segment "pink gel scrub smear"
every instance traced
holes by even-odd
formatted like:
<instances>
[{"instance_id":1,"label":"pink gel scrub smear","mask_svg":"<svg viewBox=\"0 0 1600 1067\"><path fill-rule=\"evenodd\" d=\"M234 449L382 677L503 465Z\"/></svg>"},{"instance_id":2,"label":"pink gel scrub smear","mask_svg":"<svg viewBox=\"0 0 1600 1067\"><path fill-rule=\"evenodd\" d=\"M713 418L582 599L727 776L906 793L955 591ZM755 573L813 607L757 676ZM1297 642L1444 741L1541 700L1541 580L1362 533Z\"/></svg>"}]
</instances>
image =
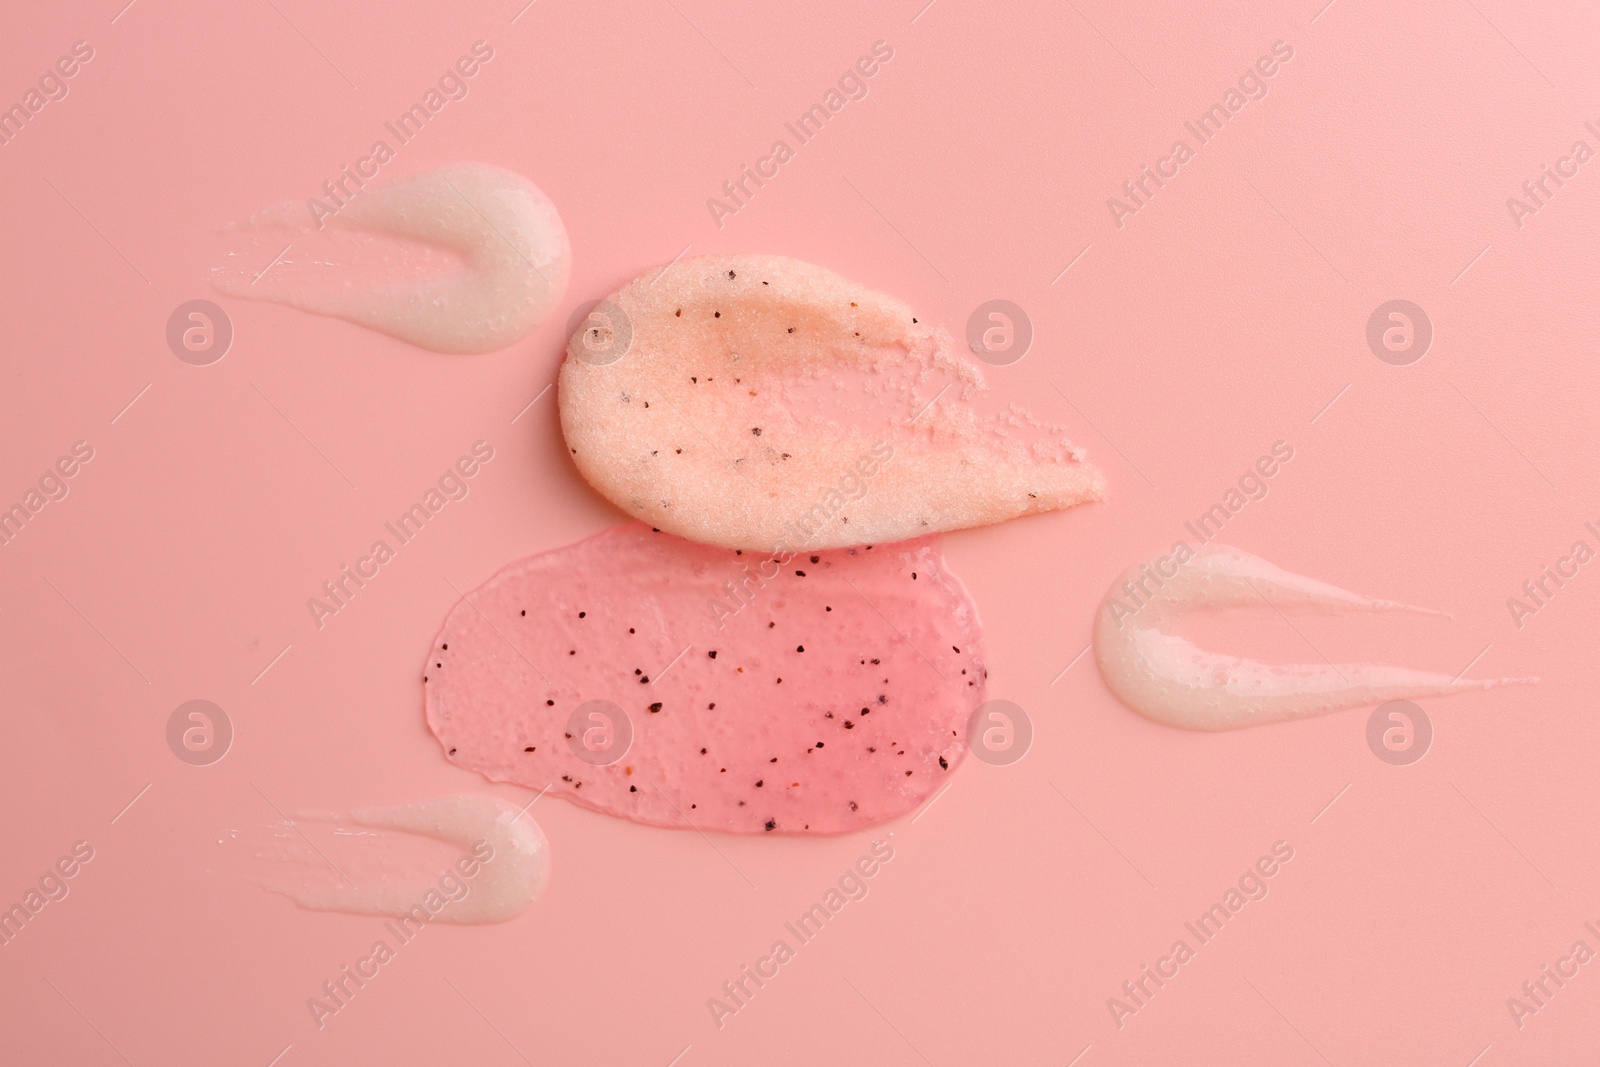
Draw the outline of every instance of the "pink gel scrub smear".
<instances>
[{"instance_id":1,"label":"pink gel scrub smear","mask_svg":"<svg viewBox=\"0 0 1600 1067\"><path fill-rule=\"evenodd\" d=\"M855 830L911 812L945 784L965 753L967 719L984 698L985 674L976 609L931 539L798 554L740 553L689 542L638 523L511 564L456 605L434 643L425 669L426 719L450 759L489 778L549 791L597 811L656 826L745 833L835 833ZM574 723L577 708L595 700L612 702L628 722L606 726L633 738L624 755L605 766L580 757L588 730Z\"/></svg>"},{"instance_id":2,"label":"pink gel scrub smear","mask_svg":"<svg viewBox=\"0 0 1600 1067\"><path fill-rule=\"evenodd\" d=\"M1099 610L1094 643L1101 675L1117 697L1134 710L1164 725L1207 731L1234 729L1400 699L1434 696L1533 682L1538 679L1462 679L1443 674L1378 664L1270 664L1204 650L1170 630L1180 617L1192 610L1252 606L1289 612L1408 612L1438 616L1443 613L1353 593L1323 582L1289 572L1253 555L1226 546L1204 545L1197 550L1187 548L1128 569L1113 586Z\"/></svg>"}]
</instances>

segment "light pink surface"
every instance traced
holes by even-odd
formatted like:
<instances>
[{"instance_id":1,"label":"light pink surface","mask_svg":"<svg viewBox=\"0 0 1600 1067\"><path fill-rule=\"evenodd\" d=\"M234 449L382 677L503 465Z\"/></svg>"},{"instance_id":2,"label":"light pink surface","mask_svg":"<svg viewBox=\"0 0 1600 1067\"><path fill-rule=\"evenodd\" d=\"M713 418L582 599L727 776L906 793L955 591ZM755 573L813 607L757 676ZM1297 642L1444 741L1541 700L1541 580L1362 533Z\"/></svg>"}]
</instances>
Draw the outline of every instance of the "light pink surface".
<instances>
[{"instance_id":1,"label":"light pink surface","mask_svg":"<svg viewBox=\"0 0 1600 1067\"><path fill-rule=\"evenodd\" d=\"M1518 1030L1505 1002L1600 920L1594 649L1600 581L1591 564L1518 629L1505 601L1582 537L1595 513L1598 162L1589 162L1518 228L1505 201L1599 124L1600 17L1573 4L1187 5L903 3L788 10L687 0L599 6L522 4L185 4L17 6L0 41L7 104L82 38L96 55L0 154L5 332L0 498L9 505L81 438L95 457L0 555L7 717L0 899L14 902L81 839L95 856L0 956L0 1062L30 1064L499 1064L725 1064L1220 1063L1572 1064L1593 1056L1600 992L1593 962ZM997 390L1064 422L1112 482L1107 503L947 537L946 554L985 618L991 690L1033 718L1033 750L1011 767L968 762L922 817L893 824L894 861L720 1031L705 1005L870 848L870 834L811 840L658 831L543 799L530 810L552 842L552 886L529 914L503 927L428 930L319 1033L304 1001L379 936L371 918L305 913L240 881L211 874L222 832L293 810L387 805L481 788L523 803L531 794L449 766L425 728L416 689L418 656L457 597L515 558L575 541L619 520L563 459L550 392L572 309L686 248L794 254L896 296L958 334L975 306L998 296L1026 308L1037 334L1027 357L989 375ZM208 368L179 363L163 340L170 311L206 292L212 228L289 195L312 196L481 37L497 55L385 169L395 175L476 158L524 172L558 203L574 243L570 305L521 345L483 357L440 357L360 328L261 303L231 303L233 350ZM1543 684L1428 703L1437 736L1422 762L1390 767L1367 750L1364 710L1210 737L1161 727L1120 706L1079 653L1111 577L1176 539L1280 438L1297 452L1222 538L1300 574L1454 612L1454 620L1246 618L1204 641L1278 660L1386 658L1427 669L1541 677ZM482 438L497 456L345 609L316 628L304 603ZM1119 1031L1105 1004L1281 839L1295 852L1239 916ZM705 204L881 38L895 58L720 229ZM1280 39L1295 57L1120 230L1105 204ZM172 709L197 696L219 703L235 723L233 751L209 768L181 764L164 740ZM1426 307L1436 336L1420 363L1390 367L1366 347L1368 315L1397 297Z\"/></svg>"}]
</instances>

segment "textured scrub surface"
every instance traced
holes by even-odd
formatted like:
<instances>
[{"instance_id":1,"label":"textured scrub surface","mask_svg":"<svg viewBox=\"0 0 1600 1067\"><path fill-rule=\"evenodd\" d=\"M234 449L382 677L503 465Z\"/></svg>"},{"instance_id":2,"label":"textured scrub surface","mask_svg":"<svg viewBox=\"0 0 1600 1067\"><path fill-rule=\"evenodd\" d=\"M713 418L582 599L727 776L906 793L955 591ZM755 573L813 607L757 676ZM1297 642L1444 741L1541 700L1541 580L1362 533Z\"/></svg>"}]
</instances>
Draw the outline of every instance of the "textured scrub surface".
<instances>
[{"instance_id":1,"label":"textured scrub surface","mask_svg":"<svg viewBox=\"0 0 1600 1067\"><path fill-rule=\"evenodd\" d=\"M559 380L562 425L573 462L592 485L631 516L693 540L755 551L804 550L893 541L1068 507L1103 496L1103 477L1062 434L1018 408L985 411L982 373L957 353L950 335L919 320L906 305L816 266L780 256L738 255L686 259L638 277L598 306L573 335Z\"/></svg>"},{"instance_id":2,"label":"textured scrub surface","mask_svg":"<svg viewBox=\"0 0 1600 1067\"><path fill-rule=\"evenodd\" d=\"M434 642L424 669L427 721L451 760L491 778L549 791L587 807L652 825L754 833L828 833L852 830L912 811L947 782L965 752L967 719L983 699L985 673L974 606L931 540L803 554L757 555L703 546L634 523L510 565L456 605ZM603 709L604 717L572 721L583 707Z\"/></svg>"}]
</instances>

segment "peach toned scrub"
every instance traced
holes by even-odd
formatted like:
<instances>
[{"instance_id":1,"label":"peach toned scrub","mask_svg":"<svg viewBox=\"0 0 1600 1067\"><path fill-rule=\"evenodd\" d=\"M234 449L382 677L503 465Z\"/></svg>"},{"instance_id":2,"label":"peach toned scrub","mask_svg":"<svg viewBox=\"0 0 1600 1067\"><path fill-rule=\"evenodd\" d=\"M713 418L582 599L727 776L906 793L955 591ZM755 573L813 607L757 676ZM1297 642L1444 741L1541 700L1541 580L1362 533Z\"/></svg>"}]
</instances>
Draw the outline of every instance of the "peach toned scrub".
<instances>
[{"instance_id":1,"label":"peach toned scrub","mask_svg":"<svg viewBox=\"0 0 1600 1067\"><path fill-rule=\"evenodd\" d=\"M1060 432L1017 408L980 415L978 401L987 390L980 370L958 354L949 334L920 321L906 305L814 265L777 255L733 255L686 259L643 274L601 303L574 334L558 379L561 422L571 457L586 480L625 512L664 530L705 543L756 551L807 550L893 541L1064 508L1103 497L1104 478Z\"/></svg>"}]
</instances>

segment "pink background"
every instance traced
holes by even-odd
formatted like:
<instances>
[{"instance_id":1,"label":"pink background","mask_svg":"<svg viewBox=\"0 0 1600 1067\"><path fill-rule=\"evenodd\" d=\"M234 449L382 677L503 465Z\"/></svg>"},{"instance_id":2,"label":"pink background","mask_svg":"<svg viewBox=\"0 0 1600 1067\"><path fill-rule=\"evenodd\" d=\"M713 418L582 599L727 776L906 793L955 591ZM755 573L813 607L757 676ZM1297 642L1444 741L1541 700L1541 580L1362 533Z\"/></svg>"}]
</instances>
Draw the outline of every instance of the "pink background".
<instances>
[{"instance_id":1,"label":"pink background","mask_svg":"<svg viewBox=\"0 0 1600 1067\"><path fill-rule=\"evenodd\" d=\"M96 56L0 155L0 282L6 295L0 501L9 506L79 438L96 456L0 555L0 672L7 686L0 900L10 905L78 839L97 856L0 956L0 1059L9 1064L644 1064L726 1064L1579 1063L1596 1055L1600 963L1591 963L1519 1030L1505 1002L1600 920L1593 688L1600 566L1593 564L1519 630L1505 602L1600 519L1594 361L1600 161L1590 163L1519 229L1504 202L1599 122L1600 18L1575 6L1492 0L1200 5L881 3L788 11L694 0L594 4L434 3L72 3L13 6L0 42L0 99L11 102L80 38ZM1108 503L947 537L947 551L986 619L993 695L1026 708L1037 730L1032 751L1008 768L968 761L925 815L891 825L896 859L740 1013L717 1030L705 1003L869 846L870 837L771 840L649 830L546 799L531 809L552 842L556 874L544 900L503 927L429 929L319 1033L304 1000L379 936L374 919L303 912L226 871L218 838L289 810L394 803L471 790L529 798L448 766L422 723L418 664L454 597L518 556L567 544L620 519L563 458L552 393L511 421L554 377L569 311L686 249L789 253L897 295L960 335L974 306L999 296L1026 308L1037 334L1027 358L989 374L998 393L1067 423L1113 482ZM275 201L311 197L479 38L496 56L383 173L480 158L526 173L560 205L575 246L574 281L559 315L511 350L449 357L274 305L224 301L237 333L226 359L204 368L178 362L163 341L171 309L209 292L215 227ZM1222 538L1301 573L1453 612L1453 620L1240 618L1196 631L1220 647L1289 659L1375 659L1446 671L1543 676L1542 685L1426 702L1437 736L1421 763L1390 767L1365 745L1366 710L1212 737L1157 727L1118 704L1081 651L1106 584L1125 564L1168 545L1278 439L1296 455ZM347 609L316 630L304 602L479 438L497 458ZM881 38L895 58L745 209L717 228L704 203ZM1119 1031L1105 1004L1279 839L1295 857L1225 931ZM1121 230L1105 203L1279 39L1295 58ZM167 716L193 697L224 706L237 734L221 763L192 768L166 749ZM1364 343L1368 314L1394 297L1422 304L1437 334L1420 363L1390 367Z\"/></svg>"}]
</instances>

